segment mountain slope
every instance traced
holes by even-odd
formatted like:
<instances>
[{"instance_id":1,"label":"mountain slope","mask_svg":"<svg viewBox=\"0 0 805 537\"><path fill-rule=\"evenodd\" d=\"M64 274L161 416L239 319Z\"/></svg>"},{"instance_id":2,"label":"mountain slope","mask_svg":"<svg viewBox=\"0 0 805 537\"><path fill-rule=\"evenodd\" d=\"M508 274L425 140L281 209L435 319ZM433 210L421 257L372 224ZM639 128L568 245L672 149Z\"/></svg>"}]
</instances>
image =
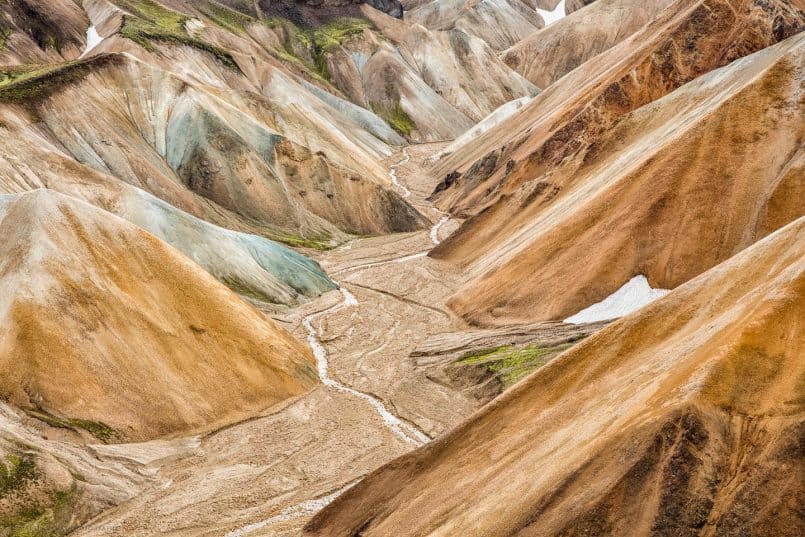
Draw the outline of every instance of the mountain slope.
<instances>
[{"instance_id":1,"label":"mountain slope","mask_svg":"<svg viewBox=\"0 0 805 537\"><path fill-rule=\"evenodd\" d=\"M805 12L790 3L777 0L678 0L653 21L631 37L589 61L550 87L507 121L474 140L433 167L434 175L445 178L435 198L440 207L461 215L476 214L518 185L539 177L566 158L582 155L595 144L598 137L612 127L626 114L665 95L699 76L749 54L767 47L801 31L805 26Z\"/></svg>"},{"instance_id":2,"label":"mountain slope","mask_svg":"<svg viewBox=\"0 0 805 537\"><path fill-rule=\"evenodd\" d=\"M503 50L532 34L544 26L544 21L536 11L534 2L527 0L484 0L469 2L462 0L436 0L405 13L405 19L433 30L450 30L457 29L482 39L496 50Z\"/></svg>"},{"instance_id":3,"label":"mountain slope","mask_svg":"<svg viewBox=\"0 0 805 537\"><path fill-rule=\"evenodd\" d=\"M483 324L563 319L610 295L634 276L644 274L653 288L672 289L731 256L777 228L805 214L802 179L803 163L802 87L805 34L801 34L698 79L659 100L626 116L582 157L567 160L547 174L506 195L500 204L465 223L462 228L432 254L463 263L478 276L453 298L453 307L470 321Z\"/></svg>"},{"instance_id":4,"label":"mountain slope","mask_svg":"<svg viewBox=\"0 0 805 537\"><path fill-rule=\"evenodd\" d=\"M125 219L155 235L188 256L218 279L238 292L272 303L293 304L331 289L334 285L314 262L286 247L258 236L216 226L187 213L192 212L237 228L237 220L224 218L210 204L176 203L185 210L171 205L140 189L127 184L108 174L78 163L63 152L63 148L38 130L32 129L24 119L0 113L6 131L11 133L0 146L0 193L12 194L40 188L48 188L85 201ZM288 242L293 237L282 237Z\"/></svg>"},{"instance_id":5,"label":"mountain slope","mask_svg":"<svg viewBox=\"0 0 805 537\"><path fill-rule=\"evenodd\" d=\"M391 535L400 528L417 535L539 536L568 535L801 535L805 522L798 507L804 499L802 442L805 423L802 313L805 308L805 219L800 219L637 313L618 321L554 360L442 438L379 469L321 511L305 529L308 536Z\"/></svg>"},{"instance_id":6,"label":"mountain slope","mask_svg":"<svg viewBox=\"0 0 805 537\"><path fill-rule=\"evenodd\" d=\"M532 33L500 54L505 63L540 88L545 88L580 65L624 40L655 18L663 9L672 4L674 0L599 0L593 7L575 15L571 15L539 31Z\"/></svg>"},{"instance_id":7,"label":"mountain slope","mask_svg":"<svg viewBox=\"0 0 805 537\"><path fill-rule=\"evenodd\" d=\"M28 193L0 197L0 316L3 320L0 332L0 390L4 399L17 406L88 423L100 423L119 439L135 440L231 422L309 389L318 382L311 351L173 249L137 227L75 199L41 189Z\"/></svg>"},{"instance_id":8,"label":"mountain slope","mask_svg":"<svg viewBox=\"0 0 805 537\"><path fill-rule=\"evenodd\" d=\"M331 81L357 104L373 110L396 126L410 141L423 142L450 140L460 135L497 107L511 100L536 93L538 89L502 63L493 49L485 42L472 34L456 28L444 31L431 30L407 20L400 21L364 7L363 13L374 29L366 29L363 34L325 52L323 56Z\"/></svg>"}]
</instances>

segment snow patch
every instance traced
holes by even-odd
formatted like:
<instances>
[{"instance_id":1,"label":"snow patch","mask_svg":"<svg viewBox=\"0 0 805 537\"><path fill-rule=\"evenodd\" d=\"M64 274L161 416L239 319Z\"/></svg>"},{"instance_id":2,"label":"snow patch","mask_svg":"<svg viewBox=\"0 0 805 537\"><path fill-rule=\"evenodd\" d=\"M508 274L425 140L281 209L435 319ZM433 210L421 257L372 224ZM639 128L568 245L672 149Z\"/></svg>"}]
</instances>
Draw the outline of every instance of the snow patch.
<instances>
[{"instance_id":1,"label":"snow patch","mask_svg":"<svg viewBox=\"0 0 805 537\"><path fill-rule=\"evenodd\" d=\"M94 25L91 25L87 31L87 44L85 49L81 56L82 57L86 56L89 52L101 43L104 39L97 31Z\"/></svg>"},{"instance_id":2,"label":"snow patch","mask_svg":"<svg viewBox=\"0 0 805 537\"><path fill-rule=\"evenodd\" d=\"M546 27L547 26L565 17L566 15L565 0L561 0L554 10L550 11L543 9L537 8L538 14L542 17L545 22Z\"/></svg>"},{"instance_id":3,"label":"snow patch","mask_svg":"<svg viewBox=\"0 0 805 537\"><path fill-rule=\"evenodd\" d=\"M651 288L646 277L639 274L630 280L614 293L602 301L587 308L564 320L565 323L577 324L594 322L613 319L627 315L668 294L669 290Z\"/></svg>"},{"instance_id":4,"label":"snow patch","mask_svg":"<svg viewBox=\"0 0 805 537\"><path fill-rule=\"evenodd\" d=\"M436 246L440 245L439 232L440 228L450 220L449 215L444 215L432 228L430 232L430 236L432 243Z\"/></svg>"}]
</instances>

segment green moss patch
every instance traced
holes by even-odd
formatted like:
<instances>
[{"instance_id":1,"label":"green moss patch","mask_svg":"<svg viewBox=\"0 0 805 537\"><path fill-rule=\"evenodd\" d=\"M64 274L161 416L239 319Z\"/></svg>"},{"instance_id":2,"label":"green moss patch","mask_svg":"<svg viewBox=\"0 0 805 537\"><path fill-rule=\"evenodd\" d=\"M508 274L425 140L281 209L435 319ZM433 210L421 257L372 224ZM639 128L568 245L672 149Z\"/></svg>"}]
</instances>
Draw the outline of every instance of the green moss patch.
<instances>
[{"instance_id":1,"label":"green moss patch","mask_svg":"<svg viewBox=\"0 0 805 537\"><path fill-rule=\"evenodd\" d=\"M69 491L58 491L45 495L44 499L35 501L30 498L22 498L22 504L11 512L0 516L0 535L11 537L58 537L66 534L71 521L77 495L77 489L74 485Z\"/></svg>"},{"instance_id":2,"label":"green moss patch","mask_svg":"<svg viewBox=\"0 0 805 537\"><path fill-rule=\"evenodd\" d=\"M540 344L532 344L524 347L504 346L471 354L459 360L459 364L467 366L482 366L500 380L504 389L508 388L530 373L546 364L555 356L573 346L575 341L553 346L548 346Z\"/></svg>"},{"instance_id":3,"label":"green moss patch","mask_svg":"<svg viewBox=\"0 0 805 537\"><path fill-rule=\"evenodd\" d=\"M13 454L7 455L4 459L0 459L0 498L9 493L21 490L32 480L36 477L36 465L33 456L29 454L24 453L17 455Z\"/></svg>"},{"instance_id":4,"label":"green moss patch","mask_svg":"<svg viewBox=\"0 0 805 537\"><path fill-rule=\"evenodd\" d=\"M323 235L311 237L307 237L290 233L267 227L263 227L259 229L259 234L268 239L293 247L302 248L307 248L322 251L331 250L337 246L330 236Z\"/></svg>"},{"instance_id":5,"label":"green moss patch","mask_svg":"<svg viewBox=\"0 0 805 537\"><path fill-rule=\"evenodd\" d=\"M0 22L0 50L3 50L5 48L8 37L12 34L12 30L4 26Z\"/></svg>"},{"instance_id":6,"label":"green moss patch","mask_svg":"<svg viewBox=\"0 0 805 537\"><path fill-rule=\"evenodd\" d=\"M62 87L82 79L94 70L102 66L120 60L117 55L101 55L88 59L49 65L29 65L0 68L0 102L29 103L45 98Z\"/></svg>"},{"instance_id":7,"label":"green moss patch","mask_svg":"<svg viewBox=\"0 0 805 537\"><path fill-rule=\"evenodd\" d=\"M185 27L188 17L184 15L168 9L150 0L113 0L116 4L128 12L123 18L123 23L120 34L150 51L157 50L152 42L164 42L189 46L211 54L226 66L237 70L238 66L229 52L218 46L194 37L187 33Z\"/></svg>"},{"instance_id":8,"label":"green moss patch","mask_svg":"<svg viewBox=\"0 0 805 537\"><path fill-rule=\"evenodd\" d=\"M359 35L365 30L373 27L368 20L356 18L340 18L314 29L301 29L288 19L272 18L262 22L273 29L282 28L282 38L284 42L284 50L279 52L283 59L287 59L300 63L308 70L318 78L327 81L331 80L326 60L327 54L350 39Z\"/></svg>"},{"instance_id":9,"label":"green moss patch","mask_svg":"<svg viewBox=\"0 0 805 537\"><path fill-rule=\"evenodd\" d=\"M371 110L383 119L396 131L400 134L405 136L409 135L416 127L415 123L409 115L402 109L401 105L398 101L392 108L374 103L370 103Z\"/></svg>"},{"instance_id":10,"label":"green moss patch","mask_svg":"<svg viewBox=\"0 0 805 537\"><path fill-rule=\"evenodd\" d=\"M122 435L113 428L103 422L87 420L76 418L63 418L49 413L40 409L31 409L26 412L31 416L53 427L62 428L76 431L81 429L86 431L103 443L107 443L122 439Z\"/></svg>"},{"instance_id":11,"label":"green moss patch","mask_svg":"<svg viewBox=\"0 0 805 537\"><path fill-rule=\"evenodd\" d=\"M215 24L233 33L242 34L246 32L246 27L250 24L257 21L251 17L247 15L223 5L212 2L205 2L198 8L202 13Z\"/></svg>"}]
</instances>

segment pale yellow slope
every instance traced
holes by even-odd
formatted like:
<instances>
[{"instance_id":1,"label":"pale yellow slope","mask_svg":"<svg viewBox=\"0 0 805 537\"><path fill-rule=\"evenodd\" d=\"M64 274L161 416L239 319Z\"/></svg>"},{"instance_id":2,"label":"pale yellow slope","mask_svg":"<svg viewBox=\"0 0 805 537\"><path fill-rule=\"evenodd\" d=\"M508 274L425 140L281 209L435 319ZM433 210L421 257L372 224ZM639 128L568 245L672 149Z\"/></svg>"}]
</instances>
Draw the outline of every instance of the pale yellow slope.
<instances>
[{"instance_id":1,"label":"pale yellow slope","mask_svg":"<svg viewBox=\"0 0 805 537\"><path fill-rule=\"evenodd\" d=\"M229 422L308 390L317 382L313 359L308 349L171 247L133 225L83 202L44 189L0 198L0 395L21 408L103 423L115 429L118 439L136 440Z\"/></svg>"}]
</instances>

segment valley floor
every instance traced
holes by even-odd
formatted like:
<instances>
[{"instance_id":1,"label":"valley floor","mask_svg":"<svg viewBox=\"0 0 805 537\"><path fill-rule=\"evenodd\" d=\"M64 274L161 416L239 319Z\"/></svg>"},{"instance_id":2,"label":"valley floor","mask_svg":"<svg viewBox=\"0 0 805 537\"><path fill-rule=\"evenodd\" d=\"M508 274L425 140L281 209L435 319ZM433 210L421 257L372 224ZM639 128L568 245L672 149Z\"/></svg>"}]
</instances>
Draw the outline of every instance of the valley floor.
<instances>
[{"instance_id":1,"label":"valley floor","mask_svg":"<svg viewBox=\"0 0 805 537\"><path fill-rule=\"evenodd\" d=\"M153 443L106 447L106 454L150 469L154 476L153 484L133 499L105 513L73 535L264 536L295 536L309 518L346 488L376 468L457 424L477 408L477 402L451 387L430 380L409 355L432 334L459 330L466 326L443 304L462 282L461 276L445 264L427 257L425 253L459 225L448 219L425 200L434 187L417 164L437 148L431 144L412 147L389 158L386 163L395 174L398 190L434 223L432 228L419 232L355 240L318 257L323 268L343 287L297 309L274 317L317 351L323 384L308 394L254 418L198 438L178 440L156 460L143 460Z\"/></svg>"}]
</instances>

